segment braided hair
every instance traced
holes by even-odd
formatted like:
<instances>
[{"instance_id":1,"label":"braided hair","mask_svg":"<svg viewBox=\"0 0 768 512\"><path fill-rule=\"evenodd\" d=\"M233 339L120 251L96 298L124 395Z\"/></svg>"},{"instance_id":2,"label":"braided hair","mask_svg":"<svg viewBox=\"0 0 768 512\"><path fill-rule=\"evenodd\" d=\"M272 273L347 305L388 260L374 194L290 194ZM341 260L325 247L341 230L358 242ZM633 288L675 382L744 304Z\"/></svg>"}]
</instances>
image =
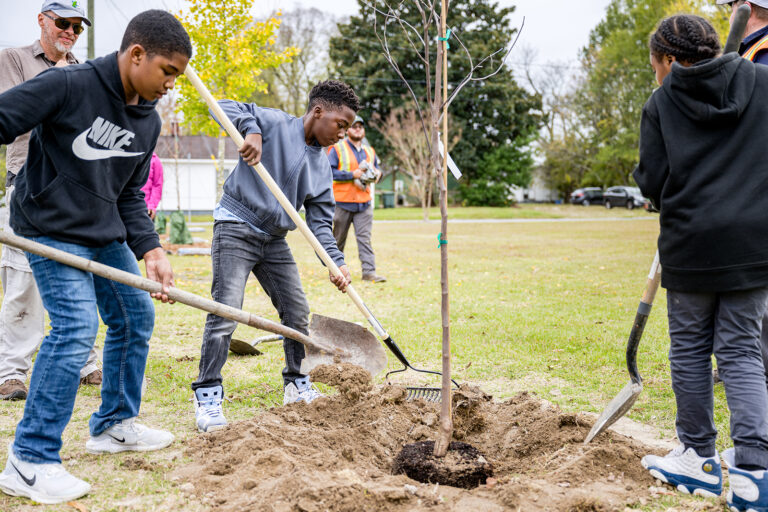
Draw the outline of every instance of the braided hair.
<instances>
[{"instance_id":1,"label":"braided hair","mask_svg":"<svg viewBox=\"0 0 768 512\"><path fill-rule=\"evenodd\" d=\"M667 55L673 56L679 61L689 64L693 64L699 61L716 57L721 51L720 41L717 33L711 24L703 18L695 15L682 14L666 18L661 21L657 29L651 36L649 45L651 52L658 61Z\"/></svg>"}]
</instances>

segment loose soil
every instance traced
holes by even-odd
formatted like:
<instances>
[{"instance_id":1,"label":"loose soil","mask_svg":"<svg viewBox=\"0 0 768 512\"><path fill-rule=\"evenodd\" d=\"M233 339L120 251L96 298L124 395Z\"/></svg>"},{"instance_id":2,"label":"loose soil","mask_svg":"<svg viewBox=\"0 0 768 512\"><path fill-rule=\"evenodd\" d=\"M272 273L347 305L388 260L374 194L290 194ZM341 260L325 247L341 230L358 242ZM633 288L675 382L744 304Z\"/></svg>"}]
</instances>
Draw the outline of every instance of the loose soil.
<instances>
[{"instance_id":1,"label":"loose soil","mask_svg":"<svg viewBox=\"0 0 768 512\"><path fill-rule=\"evenodd\" d=\"M473 444L493 466L495 476L473 491L417 482L404 475L392 475L393 460L405 444L437 438L438 404L405 401L405 388L387 385L371 388L368 374L349 371L342 365L329 365L315 370L314 377L340 386L343 393L318 399L310 404L298 403L262 412L251 420L234 423L222 430L198 436L189 441L185 453L192 461L176 472L185 493L193 495L212 510L225 511L255 510L272 512L431 511L475 511L492 512L510 510L568 511L622 511L628 506L648 503L658 496L654 481L639 463L644 454L665 452L608 430L585 447L582 443L594 420L578 414L564 413L556 406L525 392L499 403L478 389L465 386L454 394L455 439Z\"/></svg>"}]
</instances>

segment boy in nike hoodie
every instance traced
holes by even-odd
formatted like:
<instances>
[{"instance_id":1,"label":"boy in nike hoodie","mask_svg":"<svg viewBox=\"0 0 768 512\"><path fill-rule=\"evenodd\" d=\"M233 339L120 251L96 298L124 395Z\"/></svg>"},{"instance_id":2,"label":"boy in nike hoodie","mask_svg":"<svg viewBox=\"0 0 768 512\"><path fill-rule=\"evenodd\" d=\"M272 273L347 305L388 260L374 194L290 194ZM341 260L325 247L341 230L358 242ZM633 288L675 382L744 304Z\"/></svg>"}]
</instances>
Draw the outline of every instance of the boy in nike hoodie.
<instances>
[{"instance_id":1,"label":"boy in nike hoodie","mask_svg":"<svg viewBox=\"0 0 768 512\"><path fill-rule=\"evenodd\" d=\"M154 106L185 68L192 52L189 38L181 24L168 12L153 10L139 14L128 24L119 52L79 65L52 69L0 95L0 143L8 143L21 134L32 130L27 161L17 177L11 204L11 225L15 234L140 276L137 260L144 258L148 277L163 284L163 292L152 296L166 303L173 276L150 219L140 190L146 181L161 122ZM92 453L155 450L171 444L172 434L135 423L141 400L141 386L154 320L154 308L148 293L27 253L51 325L50 334L43 340L34 367L24 414L9 450L5 469L0 476L0 489L10 495L27 497L44 504L67 502L88 493L91 485L68 473L60 461L61 435L72 414L79 378L78 372L93 345L99 325L99 314L108 327L103 350L102 404L89 420L91 437L85 448Z\"/></svg>"},{"instance_id":2,"label":"boy in nike hoodie","mask_svg":"<svg viewBox=\"0 0 768 512\"><path fill-rule=\"evenodd\" d=\"M677 404L676 427L680 446L665 457L645 456L642 462L652 475L688 493L714 497L722 492L722 473L716 446L710 357L714 352L725 388L731 419L731 437L735 446L722 454L728 465L731 491L727 499L730 510L768 511L768 400L760 347L761 321L768 299L768 164L766 160L768 105L768 68L742 59L734 52L721 56L718 35L709 23L699 16L679 15L663 20L650 40L651 60L660 88L655 91L642 111L639 164L633 175L641 190L660 210L660 233L658 244L662 269L662 284L667 290L672 384Z\"/></svg>"},{"instance_id":3,"label":"boy in nike hoodie","mask_svg":"<svg viewBox=\"0 0 768 512\"><path fill-rule=\"evenodd\" d=\"M326 81L318 84L311 90L306 115L297 118L278 110L225 100L218 103L245 139L238 164L224 184L224 193L214 213L215 220L212 247L213 282L212 295L214 300L238 308L242 307L245 286L250 273L254 274L277 310L283 324L306 334L309 323L309 306L303 291L297 267L285 238L288 231L297 227L252 167L261 161L296 209L305 206L307 224L345 276L339 279L331 276L331 281L343 292L350 280L343 254L337 247L331 228L335 204L332 192L332 172L324 148L342 140L359 107L358 97L348 85L337 81ZM236 326L234 322L215 315L208 315L204 331L198 379L191 385L195 395L197 428L203 432L222 428L227 424L221 409L223 390L221 371L226 361L231 338ZM284 404L301 401L310 402L319 395L299 369L304 355L303 344L287 338L284 342L285 366L283 370Z\"/></svg>"}]
</instances>

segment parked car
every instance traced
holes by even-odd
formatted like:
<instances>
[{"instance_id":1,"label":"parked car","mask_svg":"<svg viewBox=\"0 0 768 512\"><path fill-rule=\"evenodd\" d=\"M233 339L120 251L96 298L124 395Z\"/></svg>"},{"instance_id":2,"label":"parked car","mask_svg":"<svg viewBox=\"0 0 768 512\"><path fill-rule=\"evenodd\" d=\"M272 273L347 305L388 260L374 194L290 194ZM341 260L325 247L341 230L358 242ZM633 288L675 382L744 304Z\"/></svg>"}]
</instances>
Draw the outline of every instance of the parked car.
<instances>
[{"instance_id":1,"label":"parked car","mask_svg":"<svg viewBox=\"0 0 768 512\"><path fill-rule=\"evenodd\" d=\"M643 207L649 201L642 196L640 189L636 187L620 186L615 186L607 189L603 196L603 203L606 208L610 209L615 206L622 206L631 209L638 207Z\"/></svg>"},{"instance_id":2,"label":"parked car","mask_svg":"<svg viewBox=\"0 0 768 512\"><path fill-rule=\"evenodd\" d=\"M592 204L601 204L603 200L603 192L601 188L595 187L588 187L577 189L571 194L570 199L572 204L580 204L584 206L588 206Z\"/></svg>"}]
</instances>

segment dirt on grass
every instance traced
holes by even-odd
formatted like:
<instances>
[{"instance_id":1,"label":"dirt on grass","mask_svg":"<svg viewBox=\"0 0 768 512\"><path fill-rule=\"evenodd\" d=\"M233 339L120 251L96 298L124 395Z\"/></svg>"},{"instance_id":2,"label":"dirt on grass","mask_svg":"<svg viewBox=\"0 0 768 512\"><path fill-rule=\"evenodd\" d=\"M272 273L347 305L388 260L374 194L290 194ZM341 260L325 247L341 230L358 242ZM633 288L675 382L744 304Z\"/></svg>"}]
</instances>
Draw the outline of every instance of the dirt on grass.
<instances>
[{"instance_id":1,"label":"dirt on grass","mask_svg":"<svg viewBox=\"0 0 768 512\"><path fill-rule=\"evenodd\" d=\"M342 393L317 399L310 404L299 403L268 410L247 421L233 423L221 431L200 435L189 441L186 451L192 462L176 471L185 493L194 496L214 511L256 510L273 512L430 511L475 511L492 512L508 510L577 511L622 511L628 506L644 504L657 497L654 481L639 463L643 455L660 451L609 430L586 446L582 443L592 424L589 417L563 412L556 406L525 392L500 403L476 388L464 387L453 395L456 438L475 446L494 467L494 476L478 488L470 490L417 482L404 475L392 475L393 461L405 444L437 438L438 405L421 401L407 402L404 388L389 385L374 387L358 373L337 364L315 370L314 377L340 386Z\"/></svg>"}]
</instances>

